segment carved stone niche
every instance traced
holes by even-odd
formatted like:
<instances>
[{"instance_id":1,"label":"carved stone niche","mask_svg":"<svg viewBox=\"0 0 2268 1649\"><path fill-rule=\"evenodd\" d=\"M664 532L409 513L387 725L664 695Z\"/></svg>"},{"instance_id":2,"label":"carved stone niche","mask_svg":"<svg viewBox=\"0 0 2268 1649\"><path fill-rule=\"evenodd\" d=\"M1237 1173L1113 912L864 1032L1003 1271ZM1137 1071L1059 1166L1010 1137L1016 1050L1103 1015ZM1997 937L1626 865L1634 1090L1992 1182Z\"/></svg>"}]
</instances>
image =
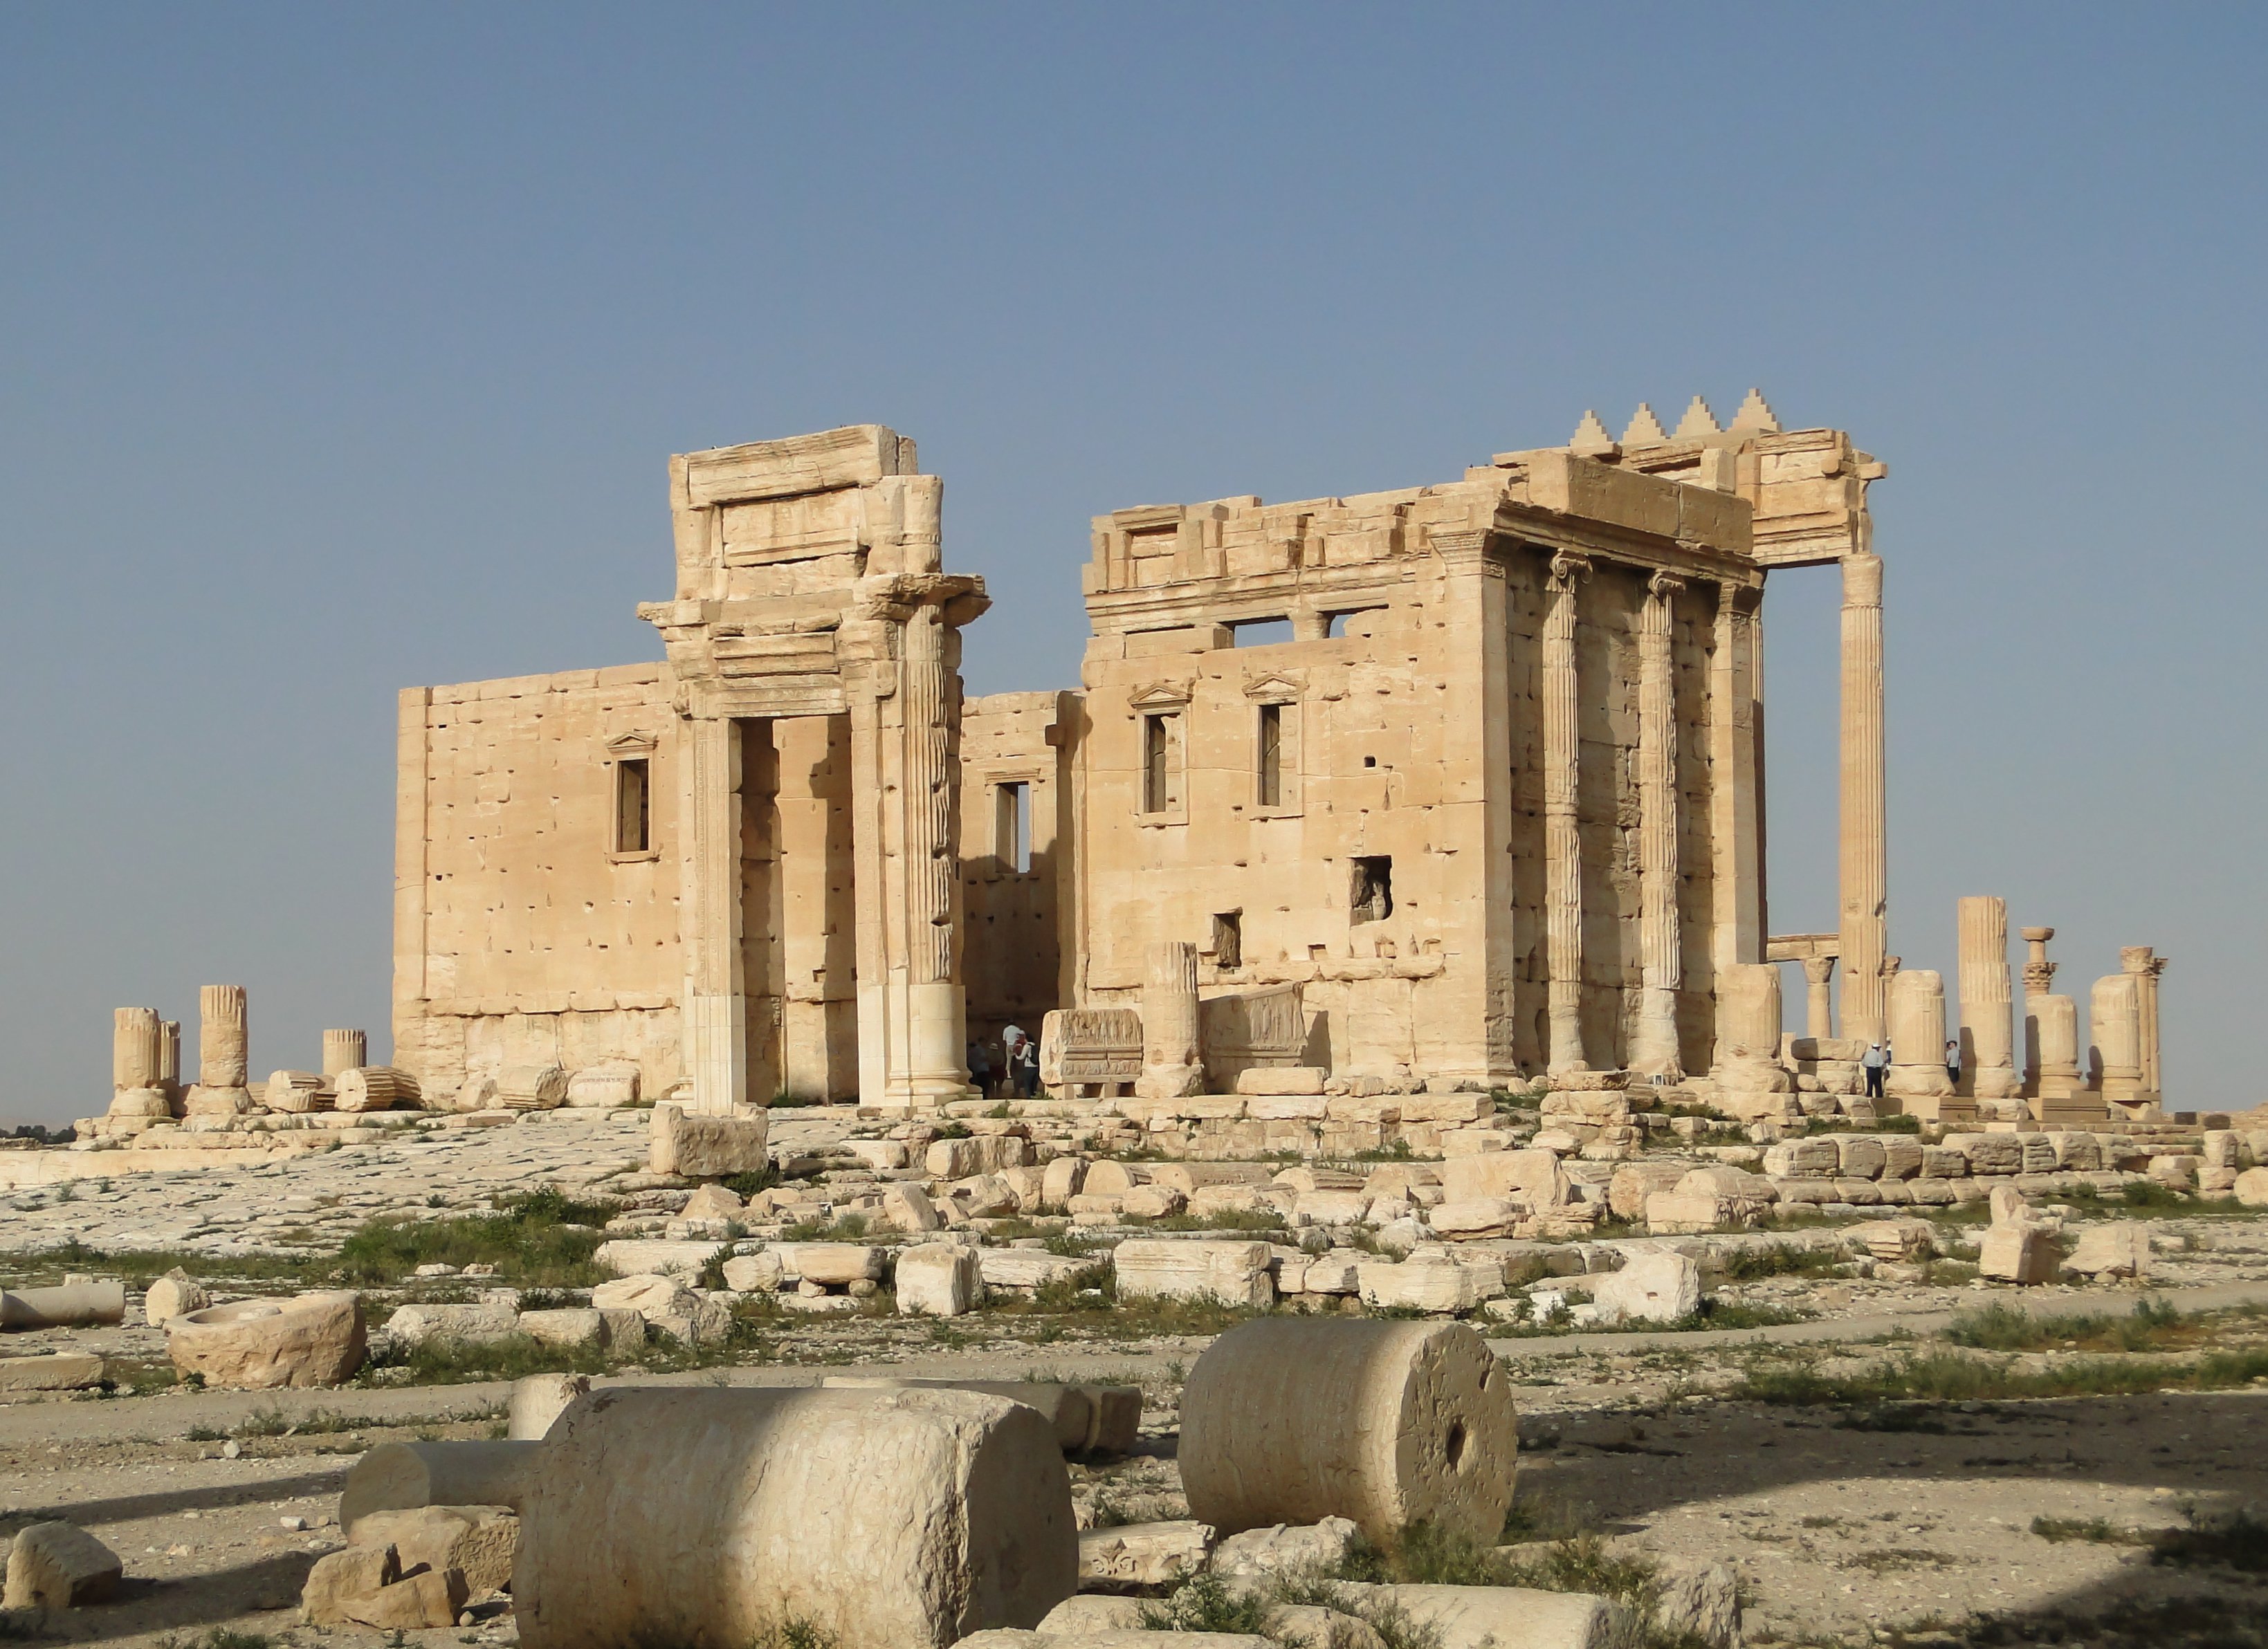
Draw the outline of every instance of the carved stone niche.
<instances>
[{"instance_id":1,"label":"carved stone niche","mask_svg":"<svg viewBox=\"0 0 2268 1649\"><path fill-rule=\"evenodd\" d=\"M1121 1096L1130 1091L1142 1069L1144 1036L1141 1015L1130 1008L1089 1008L1050 1011L1043 1017L1041 1041L1041 1080L1050 1092L1070 1091L1075 1097Z\"/></svg>"}]
</instances>

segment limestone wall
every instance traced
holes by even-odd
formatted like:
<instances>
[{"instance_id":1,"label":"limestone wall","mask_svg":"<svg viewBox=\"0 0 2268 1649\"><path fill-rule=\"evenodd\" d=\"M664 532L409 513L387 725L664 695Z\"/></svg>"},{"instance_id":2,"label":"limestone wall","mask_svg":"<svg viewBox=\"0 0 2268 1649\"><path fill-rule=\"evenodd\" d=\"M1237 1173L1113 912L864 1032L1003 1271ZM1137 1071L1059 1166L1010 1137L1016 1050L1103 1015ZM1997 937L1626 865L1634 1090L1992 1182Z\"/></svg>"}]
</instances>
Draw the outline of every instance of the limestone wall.
<instances>
[{"instance_id":1,"label":"limestone wall","mask_svg":"<svg viewBox=\"0 0 2268 1649\"><path fill-rule=\"evenodd\" d=\"M1076 806L1071 752L1076 747L1081 696L1072 692L1027 692L968 698L962 704L959 840L966 926L964 960L969 1034L993 1044L1003 1027L1014 1022L1035 1037L1045 1012L1072 1003L1065 931L1077 902ZM1021 807L1012 789L1023 785Z\"/></svg>"},{"instance_id":2,"label":"limestone wall","mask_svg":"<svg viewBox=\"0 0 2268 1649\"><path fill-rule=\"evenodd\" d=\"M637 1061L647 1091L659 1092L682 1075L677 1009L683 968L678 935L677 728L666 666L644 665L413 690L402 695L398 796L394 1059L438 1099L454 1093L468 1071L491 1073L504 1064L557 1063L572 1069L620 1057ZM646 843L628 851L617 847L618 764L647 762Z\"/></svg>"}]
</instances>

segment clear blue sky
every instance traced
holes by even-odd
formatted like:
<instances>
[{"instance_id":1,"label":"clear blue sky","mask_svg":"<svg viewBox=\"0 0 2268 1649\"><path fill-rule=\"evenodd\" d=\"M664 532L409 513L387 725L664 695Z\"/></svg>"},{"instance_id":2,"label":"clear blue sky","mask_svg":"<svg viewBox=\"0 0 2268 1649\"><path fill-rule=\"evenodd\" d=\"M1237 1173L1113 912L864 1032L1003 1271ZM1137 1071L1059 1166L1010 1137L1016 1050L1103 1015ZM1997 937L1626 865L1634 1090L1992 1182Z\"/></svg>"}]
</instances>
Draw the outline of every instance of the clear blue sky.
<instances>
[{"instance_id":1,"label":"clear blue sky","mask_svg":"<svg viewBox=\"0 0 2268 1649\"><path fill-rule=\"evenodd\" d=\"M1495 450L1561 441L1591 405L1617 430L1642 398L1670 421L1697 390L1725 416L1755 382L1789 423L1840 424L1892 467L1874 497L1889 581L1892 940L1911 965L1951 968L1955 896L2004 893L2017 923L2051 922L2075 995L2131 942L2164 950L2168 1066L2181 1105L2252 1104L2264 958L2263 732L2264 166L2268 12L2235 6L1273 7L309 7L16 6L0 12L0 1119L63 1120L106 1102L110 1008L145 1003L192 1023L200 981L251 988L254 1070L313 1064L321 1026L361 1023L387 1046L394 693L401 687L658 657L633 604L669 592L666 454L864 420L894 424L946 480L947 556L996 594L969 646L976 692L1075 682L1087 517L1127 504L1245 493L1294 498L1446 480ZM1768 595L1772 926L1833 926L1834 575L1775 574Z\"/></svg>"}]
</instances>

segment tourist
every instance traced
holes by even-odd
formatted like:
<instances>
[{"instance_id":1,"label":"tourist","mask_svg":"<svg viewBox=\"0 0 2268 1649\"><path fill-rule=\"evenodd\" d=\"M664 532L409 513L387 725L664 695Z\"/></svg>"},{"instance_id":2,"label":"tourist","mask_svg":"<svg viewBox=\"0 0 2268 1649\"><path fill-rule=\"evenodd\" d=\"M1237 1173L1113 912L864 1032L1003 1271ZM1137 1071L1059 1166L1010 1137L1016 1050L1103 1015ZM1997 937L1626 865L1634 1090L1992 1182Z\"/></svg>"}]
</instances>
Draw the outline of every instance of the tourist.
<instances>
[{"instance_id":1,"label":"tourist","mask_svg":"<svg viewBox=\"0 0 2268 1649\"><path fill-rule=\"evenodd\" d=\"M1039 1052L1037 1044L1020 1033L1020 1040L1011 1053L1011 1071L1017 1093L1026 1099L1036 1098L1039 1080Z\"/></svg>"},{"instance_id":2,"label":"tourist","mask_svg":"<svg viewBox=\"0 0 2268 1649\"><path fill-rule=\"evenodd\" d=\"M1949 1038L1946 1044L1944 1060L1948 1080L1957 1085L1960 1079L1962 1057L1958 1041Z\"/></svg>"},{"instance_id":3,"label":"tourist","mask_svg":"<svg viewBox=\"0 0 2268 1649\"><path fill-rule=\"evenodd\" d=\"M971 1080L980 1096L990 1097L991 1090L990 1057L980 1037L971 1036L967 1045L966 1060Z\"/></svg>"},{"instance_id":4,"label":"tourist","mask_svg":"<svg viewBox=\"0 0 2268 1649\"><path fill-rule=\"evenodd\" d=\"M1866 1095L1872 1100L1883 1098L1884 1071L1888 1062L1887 1051L1880 1042L1871 1042L1861 1061L1866 1081Z\"/></svg>"}]
</instances>

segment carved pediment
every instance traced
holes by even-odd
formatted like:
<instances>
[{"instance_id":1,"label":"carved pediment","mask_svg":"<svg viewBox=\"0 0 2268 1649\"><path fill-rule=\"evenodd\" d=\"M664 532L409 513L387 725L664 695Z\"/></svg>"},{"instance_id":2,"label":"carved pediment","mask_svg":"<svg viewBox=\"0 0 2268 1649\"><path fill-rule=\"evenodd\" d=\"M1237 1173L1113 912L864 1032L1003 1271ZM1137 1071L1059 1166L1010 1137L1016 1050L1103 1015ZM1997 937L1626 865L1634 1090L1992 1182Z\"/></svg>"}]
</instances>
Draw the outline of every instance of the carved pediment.
<instances>
[{"instance_id":1,"label":"carved pediment","mask_svg":"<svg viewBox=\"0 0 2268 1649\"><path fill-rule=\"evenodd\" d=\"M1305 695L1304 677L1299 673L1270 671L1247 680L1243 690L1247 697L1256 702L1286 702L1297 700Z\"/></svg>"},{"instance_id":2,"label":"carved pediment","mask_svg":"<svg viewBox=\"0 0 2268 1649\"><path fill-rule=\"evenodd\" d=\"M618 760L651 756L658 747L658 740L655 735L643 732L633 732L621 735L607 743L605 749L609 757Z\"/></svg>"},{"instance_id":3,"label":"carved pediment","mask_svg":"<svg viewBox=\"0 0 2268 1649\"><path fill-rule=\"evenodd\" d=\"M1137 688L1130 698L1130 709L1138 713L1169 712L1184 708L1191 702L1193 680L1185 678L1164 680L1144 684Z\"/></svg>"}]
</instances>

